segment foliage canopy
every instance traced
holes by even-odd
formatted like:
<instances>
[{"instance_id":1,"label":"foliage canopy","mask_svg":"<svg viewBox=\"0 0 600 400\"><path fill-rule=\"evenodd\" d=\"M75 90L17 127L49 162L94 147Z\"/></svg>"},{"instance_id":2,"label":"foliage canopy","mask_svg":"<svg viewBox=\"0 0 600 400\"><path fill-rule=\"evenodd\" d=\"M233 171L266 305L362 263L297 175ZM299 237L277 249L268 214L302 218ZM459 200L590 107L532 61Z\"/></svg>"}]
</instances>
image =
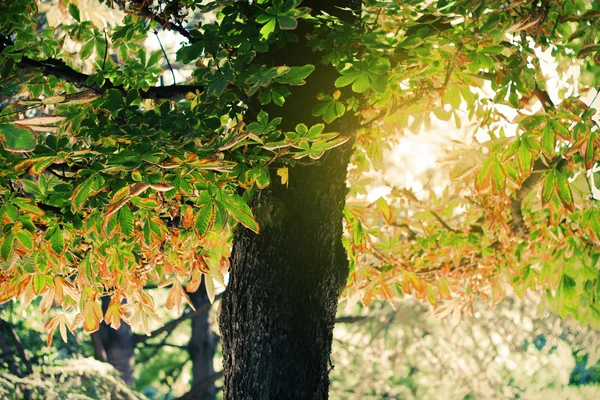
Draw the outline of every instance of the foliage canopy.
<instances>
[{"instance_id":1,"label":"foliage canopy","mask_svg":"<svg viewBox=\"0 0 600 400\"><path fill-rule=\"evenodd\" d=\"M214 282L224 284L230 232L237 223L258 233L260 229L247 203L254 193L268 185L286 184L287 169L299 163L315 163L331 149L353 138L356 148L349 174L351 190L345 214L348 234L344 240L352 268L345 297L368 304L374 298L391 300L409 293L438 307L440 315L468 311L475 295L497 301L508 291L544 290L550 308L600 328L600 213L597 188L600 141L594 110L582 100L589 90L598 87L600 55L600 4L581 0L507 3L503 1L364 1L360 24L356 27L325 13L314 15L299 0L111 2L107 6L124 9L122 21L104 26L87 18L93 5L85 1L60 1L64 16L57 26L48 25L34 0L0 1L0 216L0 302L20 298L27 303L40 294L42 312L51 311L46 328L62 332L78 326L94 332L102 320L117 328L122 319L148 332L149 318L156 317L153 299L143 287L150 282L171 286L167 307L178 309L204 278L210 296L214 296ZM373 182L364 173L383 170L382 155L402 140L401 133L423 131L439 124L460 126L467 122L474 131L463 143L452 142L447 145L446 168L434 172L446 189L429 188L417 193L408 188L394 187L389 195L370 204L364 198ZM323 68L335 68L337 80L316 95L312 113L324 122L310 126L298 124L293 132L280 130L281 118L271 118L259 105L281 105L289 99L291 86L300 85ZM309 45L322 56L322 64L274 65L261 56L269 49L299 40L295 32L299 23L310 24ZM161 28L179 32L182 43L175 60L166 60L163 51L148 53L143 45L147 35ZM327 125L349 112L361 120L359 132L331 132ZM170 75L171 61L178 68L192 69L187 83L156 86L163 75ZM214 21L196 25L194 15L215 12ZM101 312L100 296L113 296L106 313ZM557 62L554 81L542 64Z\"/></svg>"}]
</instances>

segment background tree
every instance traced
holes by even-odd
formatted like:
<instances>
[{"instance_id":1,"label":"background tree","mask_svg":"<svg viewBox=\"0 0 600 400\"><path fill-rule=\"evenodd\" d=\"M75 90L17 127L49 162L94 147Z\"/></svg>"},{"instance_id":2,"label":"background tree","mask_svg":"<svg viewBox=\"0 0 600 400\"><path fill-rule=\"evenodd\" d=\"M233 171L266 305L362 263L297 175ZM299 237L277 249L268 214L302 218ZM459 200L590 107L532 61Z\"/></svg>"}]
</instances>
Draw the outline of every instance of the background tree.
<instances>
[{"instance_id":1,"label":"background tree","mask_svg":"<svg viewBox=\"0 0 600 400\"><path fill-rule=\"evenodd\" d=\"M190 297L204 279L209 298L215 298L214 283L225 284L228 248L221 245L237 223L221 321L225 370L225 398L327 397L329 356L337 299L347 281L348 261L341 245L343 212L349 234L344 241L350 264L346 297L368 305L374 297L389 300L409 293L456 314L470 310L475 296L498 300L509 290L542 289L551 308L596 327L598 323L598 234L600 227L595 181L599 139L591 108L578 97L598 83L598 4L545 1L535 3L409 2L317 3L292 0L201 4L194 1L118 2L129 13L121 25L104 31L85 19L73 3L64 8L70 15L62 26L39 30L35 2L21 0L2 4L0 58L7 106L2 111L0 156L2 300L20 297L27 303L40 294L43 312L55 306L47 325L50 331L81 326L88 331L98 330L102 320L118 329L122 319L150 334L150 318L157 318L153 299L144 288L149 281L171 286L166 307L179 309ZM452 144L449 172L454 181L441 193L396 188L371 206L351 201L344 210L346 173L353 143L356 147L351 167L352 195L367 189L357 174L379 166L380 155L404 129L417 132L431 123L431 115L461 124L460 109L478 126L474 138L464 146ZM156 87L162 50L148 55L140 45L147 31L161 27L178 31L188 42L176 52L179 63L196 64L189 83ZM553 59L578 71L573 92L550 91L540 62L542 50L551 48ZM217 10L217 20L201 26L187 25L187 15L196 10ZM73 54L96 61L88 74L73 68ZM30 106L42 110L43 116L26 117ZM100 305L101 296L112 296L105 313Z\"/></svg>"}]
</instances>

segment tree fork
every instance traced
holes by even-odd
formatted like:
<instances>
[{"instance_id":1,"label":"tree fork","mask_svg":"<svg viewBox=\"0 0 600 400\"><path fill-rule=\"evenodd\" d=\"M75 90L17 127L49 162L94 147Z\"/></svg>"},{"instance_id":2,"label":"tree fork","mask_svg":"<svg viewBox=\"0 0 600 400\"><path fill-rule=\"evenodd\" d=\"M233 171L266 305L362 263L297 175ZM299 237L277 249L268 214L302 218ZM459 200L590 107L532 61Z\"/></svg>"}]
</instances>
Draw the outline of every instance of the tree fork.
<instances>
[{"instance_id":1,"label":"tree fork","mask_svg":"<svg viewBox=\"0 0 600 400\"><path fill-rule=\"evenodd\" d=\"M260 235L240 226L235 231L228 286L222 300L220 323L224 361L224 399L328 399L331 346L338 300L348 277L348 260L341 241L344 203L347 192L346 181L347 168L352 152L352 141L333 150L312 165L299 165L289 168L289 187L284 186L272 169L271 185L257 194L252 201L253 211L261 227ZM296 66L310 63L317 67L305 85L293 88L292 94L283 107L266 107L271 119L276 116L283 117L282 129L291 130L299 123L313 124L321 122L310 114L316 95L322 91L333 90L336 73L333 68L320 65L321 54L313 53L305 42L311 26L302 22L294 32L299 36L299 43L287 43L284 49L274 48L260 60L263 64ZM313 0L302 4L312 8L313 16L325 11L349 22L356 22L350 11L338 9L361 3L336 1L323 4ZM337 130L352 137L357 127L357 119L349 114L327 126L328 131Z\"/></svg>"}]
</instances>

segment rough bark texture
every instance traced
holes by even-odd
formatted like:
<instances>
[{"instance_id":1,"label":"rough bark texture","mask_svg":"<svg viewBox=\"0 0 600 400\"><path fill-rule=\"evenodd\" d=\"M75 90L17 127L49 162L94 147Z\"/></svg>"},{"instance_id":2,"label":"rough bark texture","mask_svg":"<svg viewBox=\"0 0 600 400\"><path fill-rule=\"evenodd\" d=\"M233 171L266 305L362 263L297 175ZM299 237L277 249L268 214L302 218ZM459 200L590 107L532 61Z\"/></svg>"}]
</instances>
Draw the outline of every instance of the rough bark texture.
<instances>
[{"instance_id":1,"label":"rough bark texture","mask_svg":"<svg viewBox=\"0 0 600 400\"><path fill-rule=\"evenodd\" d=\"M206 307L210 302L203 282L200 288L196 292L188 294L197 311L205 307L205 311L191 319L192 332L188 348L192 365L192 373L193 379L192 388L198 388L194 398L205 400L211 400L215 399L216 392L214 383L205 384L208 378L214 374L213 360L215 352L217 338L210 328L209 313L210 315L210 307Z\"/></svg>"},{"instance_id":2,"label":"rough bark texture","mask_svg":"<svg viewBox=\"0 0 600 400\"><path fill-rule=\"evenodd\" d=\"M323 158L312 165L300 165L289 169L289 187L282 185L275 171L271 171L271 185L256 195L253 201L253 209L262 230L258 235L240 226L235 233L228 286L222 301L220 321L224 361L224 400L293 399L326 399L328 395L331 342L338 299L346 281L348 272L347 258L341 242L343 214L346 192L346 177L351 148L349 143L327 153ZM309 27L300 25L296 32L300 38L299 44L288 44L282 49L273 49L261 61L270 65L302 65L310 63L317 66L305 85L295 88L283 108L268 108L269 117L283 116L283 129L293 130L297 123L303 122L308 125L320 122L310 115L315 95L321 91L333 91L334 71L320 65L320 55L312 53L305 45L305 36ZM334 6L349 7L354 3L337 1L321 4L314 0L301 4L311 7L314 14L326 9L330 14L339 15L343 12ZM340 131L346 135L352 135L356 127L354 118L349 116L328 127L326 131Z\"/></svg>"}]
</instances>

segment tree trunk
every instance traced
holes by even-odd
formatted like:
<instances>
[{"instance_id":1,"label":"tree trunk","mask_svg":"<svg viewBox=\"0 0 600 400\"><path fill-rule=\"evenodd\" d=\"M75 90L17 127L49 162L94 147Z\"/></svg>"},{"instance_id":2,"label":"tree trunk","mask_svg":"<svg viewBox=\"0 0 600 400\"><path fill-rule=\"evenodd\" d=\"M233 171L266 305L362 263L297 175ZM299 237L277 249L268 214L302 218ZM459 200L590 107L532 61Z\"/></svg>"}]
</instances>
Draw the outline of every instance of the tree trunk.
<instances>
[{"instance_id":1,"label":"tree trunk","mask_svg":"<svg viewBox=\"0 0 600 400\"><path fill-rule=\"evenodd\" d=\"M271 184L253 198L253 210L261 228L258 235L240 226L235 232L228 285L222 300L220 320L224 362L224 400L261 399L328 399L331 342L338 300L347 278L348 262L341 240L346 189L346 176L351 150L351 142L331 151L311 165L298 165L289 169L289 187L282 185L274 170L271 171ZM297 123L314 124L320 122L310 114L319 91L333 92L335 71L320 64L321 55L312 52L304 42L310 27L302 24L294 32L301 38L297 44L288 43L284 49L273 49L260 61L270 65L299 65L312 64L317 67L304 86L294 87L284 106L267 108L270 117L283 116L282 129L293 130ZM323 10L348 20L352 14L334 7L349 7L357 3L337 0L328 2L307 1L302 4L311 7L314 15ZM327 127L327 131L338 131L351 136L357 127L355 117L348 116Z\"/></svg>"},{"instance_id":2,"label":"tree trunk","mask_svg":"<svg viewBox=\"0 0 600 400\"><path fill-rule=\"evenodd\" d=\"M116 330L102 322L99 331L92 334L92 339L95 350L95 356L98 360L110 363L113 367L121 373L121 377L130 387L134 386L133 372L134 364L134 350L135 346L131 327L126 323L122 323L119 329ZM103 311L105 312L111 298L106 297L102 298Z\"/></svg>"},{"instance_id":3,"label":"tree trunk","mask_svg":"<svg viewBox=\"0 0 600 400\"><path fill-rule=\"evenodd\" d=\"M196 292L188 294L196 310L207 307L205 311L191 319L192 332L189 344L189 352L192 363L192 374L193 378L192 389L199 388L197 392L194 392L195 398L203 400L211 400L215 399L216 393L215 386L212 382L208 384L206 382L214 373L213 361L216 348L217 337L211 330L209 321L210 307L205 306L210 304L203 281L199 289Z\"/></svg>"}]
</instances>

